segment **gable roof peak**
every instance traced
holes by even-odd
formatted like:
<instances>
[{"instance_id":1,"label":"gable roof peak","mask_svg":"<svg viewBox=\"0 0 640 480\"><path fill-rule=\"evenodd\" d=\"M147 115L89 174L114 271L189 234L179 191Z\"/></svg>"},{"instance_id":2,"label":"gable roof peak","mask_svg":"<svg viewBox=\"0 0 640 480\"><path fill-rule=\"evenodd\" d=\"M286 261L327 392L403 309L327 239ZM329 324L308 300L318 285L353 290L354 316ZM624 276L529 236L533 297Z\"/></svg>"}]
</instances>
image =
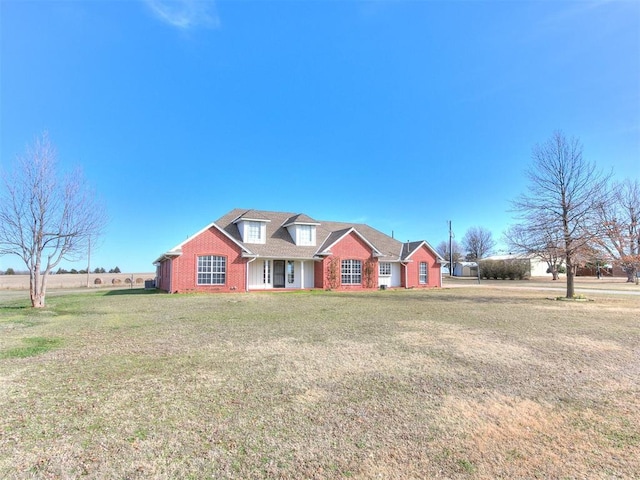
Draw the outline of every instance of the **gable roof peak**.
<instances>
[{"instance_id":1,"label":"gable roof peak","mask_svg":"<svg viewBox=\"0 0 640 480\"><path fill-rule=\"evenodd\" d=\"M286 227L297 224L306 225L319 225L321 224L307 215L302 213L300 213L289 217L285 221L282 226Z\"/></svg>"},{"instance_id":2,"label":"gable roof peak","mask_svg":"<svg viewBox=\"0 0 640 480\"><path fill-rule=\"evenodd\" d=\"M403 243L402 248L401 260L408 260L417 250L423 246L433 253L438 261L445 261L441 256L429 243L424 240L419 241L410 241Z\"/></svg>"},{"instance_id":3,"label":"gable roof peak","mask_svg":"<svg viewBox=\"0 0 640 480\"><path fill-rule=\"evenodd\" d=\"M352 233L359 237L361 240L371 248L375 256L384 256L384 254L361 233L356 228L356 226L348 226L343 229L332 231L317 251L317 255L323 255L330 254L330 249L342 239Z\"/></svg>"},{"instance_id":4,"label":"gable roof peak","mask_svg":"<svg viewBox=\"0 0 640 480\"><path fill-rule=\"evenodd\" d=\"M251 209L246 211L240 215L235 219L234 219L232 223L237 223L243 221L251 221L270 222L271 220L262 212L255 210Z\"/></svg>"}]
</instances>

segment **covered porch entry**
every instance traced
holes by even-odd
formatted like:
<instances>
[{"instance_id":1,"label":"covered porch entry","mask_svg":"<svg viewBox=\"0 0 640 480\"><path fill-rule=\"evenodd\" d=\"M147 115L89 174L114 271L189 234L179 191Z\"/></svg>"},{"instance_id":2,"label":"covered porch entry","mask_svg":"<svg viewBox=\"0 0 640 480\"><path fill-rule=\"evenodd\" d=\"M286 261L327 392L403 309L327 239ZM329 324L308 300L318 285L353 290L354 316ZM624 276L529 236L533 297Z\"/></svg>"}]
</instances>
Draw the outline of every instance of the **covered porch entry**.
<instances>
[{"instance_id":1,"label":"covered porch entry","mask_svg":"<svg viewBox=\"0 0 640 480\"><path fill-rule=\"evenodd\" d=\"M248 290L286 289L297 289L314 288L314 260L271 259L257 258L248 264Z\"/></svg>"}]
</instances>

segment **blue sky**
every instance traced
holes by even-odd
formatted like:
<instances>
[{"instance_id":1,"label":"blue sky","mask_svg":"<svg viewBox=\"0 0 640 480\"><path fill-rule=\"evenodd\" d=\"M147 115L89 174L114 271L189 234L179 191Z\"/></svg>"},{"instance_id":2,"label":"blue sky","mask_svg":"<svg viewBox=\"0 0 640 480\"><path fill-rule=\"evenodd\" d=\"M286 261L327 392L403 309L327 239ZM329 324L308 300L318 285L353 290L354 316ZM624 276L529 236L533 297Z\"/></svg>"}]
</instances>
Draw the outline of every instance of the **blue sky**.
<instances>
[{"instance_id":1,"label":"blue sky","mask_svg":"<svg viewBox=\"0 0 640 480\"><path fill-rule=\"evenodd\" d=\"M524 172L534 145L549 138L556 129L582 140L585 157L621 178L640 178L640 1L294 1L159 1L46 1L1 0L0 5L0 165L6 169L44 129L58 150L61 169L79 165L106 205L110 219L99 248L92 252L91 268L117 266L128 272L152 272L154 259L234 207L306 213L316 219L363 222L402 240L427 239L433 246L448 238L449 219L459 241L470 226L485 226L497 240L512 222L509 202L527 187ZM17 257L0 257L0 269L22 268ZM85 260L65 268L87 266Z\"/></svg>"}]
</instances>

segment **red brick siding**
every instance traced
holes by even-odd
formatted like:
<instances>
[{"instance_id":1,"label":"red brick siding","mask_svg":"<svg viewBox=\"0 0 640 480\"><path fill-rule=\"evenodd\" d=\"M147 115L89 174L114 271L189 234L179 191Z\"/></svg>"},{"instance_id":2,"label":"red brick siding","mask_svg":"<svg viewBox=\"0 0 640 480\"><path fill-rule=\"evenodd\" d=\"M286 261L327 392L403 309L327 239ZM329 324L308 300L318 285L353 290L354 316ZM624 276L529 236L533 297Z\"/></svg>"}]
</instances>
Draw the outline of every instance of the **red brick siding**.
<instances>
[{"instance_id":1,"label":"red brick siding","mask_svg":"<svg viewBox=\"0 0 640 480\"><path fill-rule=\"evenodd\" d=\"M322 289L329 288L326 279L326 274L328 266L328 258L325 258L321 261L316 261L314 264L314 284L315 288L320 288Z\"/></svg>"},{"instance_id":2,"label":"red brick siding","mask_svg":"<svg viewBox=\"0 0 640 480\"><path fill-rule=\"evenodd\" d=\"M350 233L331 248L332 256L343 260L352 259L362 261L362 283L355 285L348 284L344 285L340 284L338 289L343 290L352 290L365 289L365 263L369 260L373 261L373 269L371 283L375 289L378 285L378 263L372 254L372 248L368 245L355 233ZM329 283L327 279L327 272L330 256L315 264L315 288L329 288ZM341 278L340 264L338 264L338 277Z\"/></svg>"},{"instance_id":3,"label":"red brick siding","mask_svg":"<svg viewBox=\"0 0 640 480\"><path fill-rule=\"evenodd\" d=\"M241 248L212 226L210 229L202 233L182 246L182 255L173 260L171 292L215 292L246 291L246 264L247 260L241 257ZM226 281L224 285L197 285L197 258L204 255L226 256Z\"/></svg>"},{"instance_id":4,"label":"red brick siding","mask_svg":"<svg viewBox=\"0 0 640 480\"><path fill-rule=\"evenodd\" d=\"M403 268L402 275L402 284L408 288L437 287L441 287L441 277L440 264L437 263L436 257L427 247L423 245L410 257L410 262ZM427 284L419 284L419 266L421 262L426 262L428 275ZM406 273L404 270L406 267Z\"/></svg>"},{"instance_id":5,"label":"red brick siding","mask_svg":"<svg viewBox=\"0 0 640 480\"><path fill-rule=\"evenodd\" d=\"M157 288L168 292L170 288L171 260L164 259L157 268L156 276Z\"/></svg>"}]
</instances>

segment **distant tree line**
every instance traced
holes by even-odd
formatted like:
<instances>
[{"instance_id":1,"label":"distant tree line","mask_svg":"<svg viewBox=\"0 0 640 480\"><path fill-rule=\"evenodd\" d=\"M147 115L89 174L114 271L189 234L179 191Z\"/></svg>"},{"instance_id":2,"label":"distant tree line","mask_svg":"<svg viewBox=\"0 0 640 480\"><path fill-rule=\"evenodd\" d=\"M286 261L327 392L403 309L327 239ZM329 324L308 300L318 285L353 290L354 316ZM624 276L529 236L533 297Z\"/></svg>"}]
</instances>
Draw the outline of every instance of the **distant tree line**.
<instances>
[{"instance_id":1,"label":"distant tree line","mask_svg":"<svg viewBox=\"0 0 640 480\"><path fill-rule=\"evenodd\" d=\"M54 274L86 274L88 273L86 269L82 269L78 270L73 268L69 270L62 268L58 268ZM118 266L107 271L107 270L101 267L95 268L91 273L98 274L103 274L107 273L112 274L117 274L122 273ZM29 274L29 271L20 272L22 271L16 271L12 268L7 268L4 272L0 271L0 275L5 274L3 275Z\"/></svg>"},{"instance_id":2,"label":"distant tree line","mask_svg":"<svg viewBox=\"0 0 640 480\"><path fill-rule=\"evenodd\" d=\"M116 274L121 273L121 271L117 265L116 267L109 270L108 271L101 267L95 268L91 273L98 274L105 274L103 273ZM68 270L60 268L54 273L59 274L86 274L88 273L86 269L77 270L73 269Z\"/></svg>"}]
</instances>

